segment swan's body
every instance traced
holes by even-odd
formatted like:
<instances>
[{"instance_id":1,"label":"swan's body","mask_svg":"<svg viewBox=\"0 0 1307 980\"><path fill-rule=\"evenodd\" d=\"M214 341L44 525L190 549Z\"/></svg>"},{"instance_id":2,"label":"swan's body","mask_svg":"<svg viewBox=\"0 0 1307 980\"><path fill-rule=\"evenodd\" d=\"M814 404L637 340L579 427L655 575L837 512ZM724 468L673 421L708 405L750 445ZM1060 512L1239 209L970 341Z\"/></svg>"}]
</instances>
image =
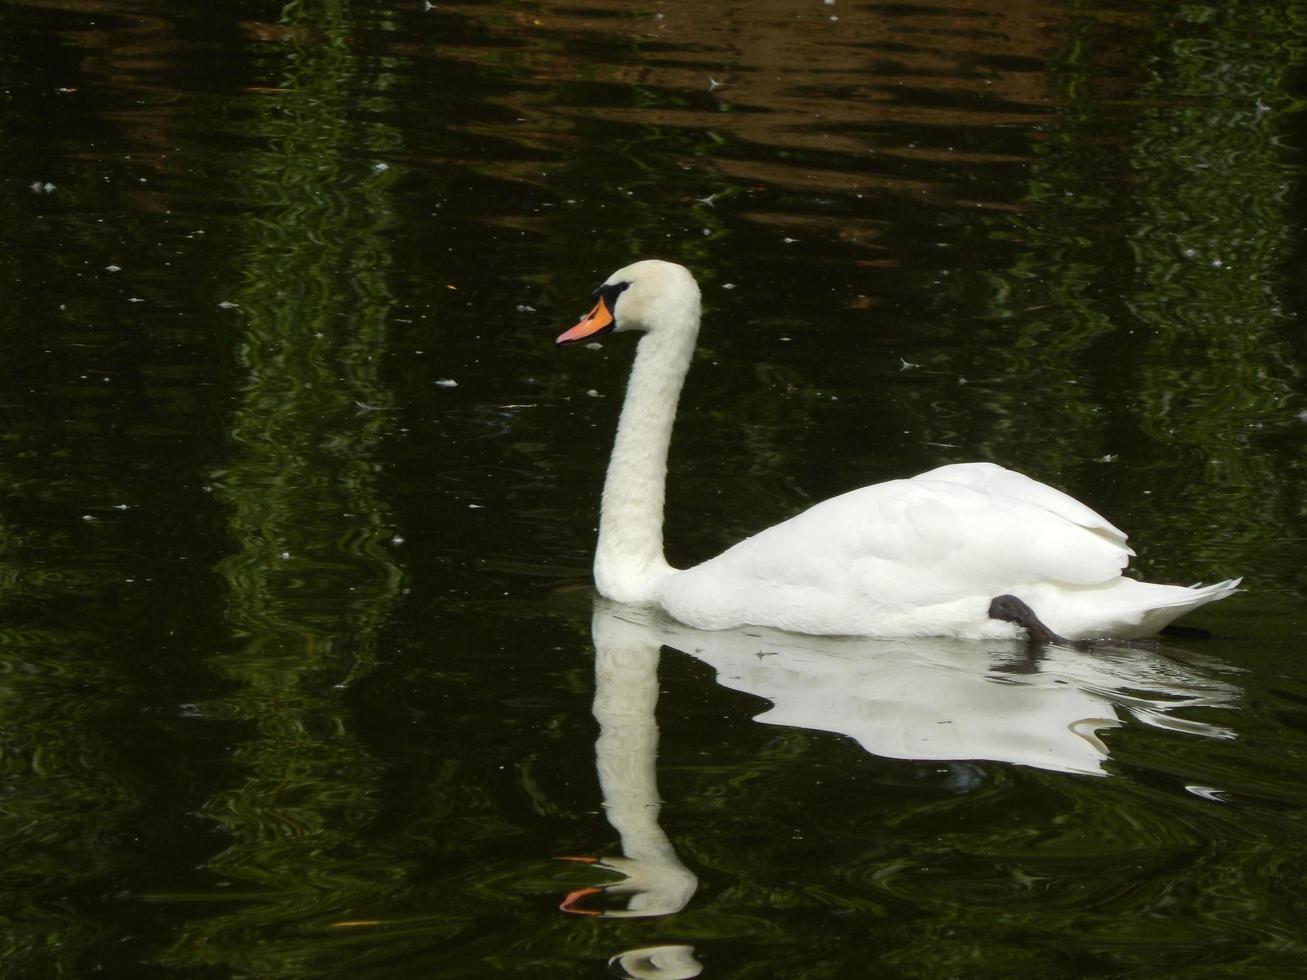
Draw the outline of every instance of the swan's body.
<instances>
[{"instance_id":1,"label":"swan's body","mask_svg":"<svg viewBox=\"0 0 1307 980\"><path fill-rule=\"evenodd\" d=\"M610 330L644 330L632 371L605 483L594 571L599 592L619 602L658 604L682 623L706 630L751 624L804 633L832 635L1013 638L1022 628L989 616L990 601L1007 594L1025 602L1051 631L1069 639L1148 636L1191 609L1231 594L1239 580L1192 588L1146 583L1121 576L1131 554L1125 534L1089 508L1058 490L991 463L947 465L912 478L872 485L826 500L688 570L674 570L664 558L662 534L666 460L680 391L695 348L700 316L699 290L689 271L678 265L649 259L617 271L597 292L595 309L558 340L566 344Z\"/></svg>"}]
</instances>

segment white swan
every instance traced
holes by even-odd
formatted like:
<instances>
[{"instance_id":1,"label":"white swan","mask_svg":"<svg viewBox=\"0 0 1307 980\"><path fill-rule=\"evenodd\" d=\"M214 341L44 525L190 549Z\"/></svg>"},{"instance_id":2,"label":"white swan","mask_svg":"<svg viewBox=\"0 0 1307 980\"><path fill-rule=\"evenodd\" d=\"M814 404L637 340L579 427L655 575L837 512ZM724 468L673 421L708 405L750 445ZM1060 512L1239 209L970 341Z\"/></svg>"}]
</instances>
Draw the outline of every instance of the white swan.
<instances>
[{"instance_id":1,"label":"white swan","mask_svg":"<svg viewBox=\"0 0 1307 980\"><path fill-rule=\"evenodd\" d=\"M646 259L615 272L594 294L595 307L556 341L566 345L612 331L643 331L631 373L604 486L594 573L598 592L619 602L658 604L679 621L699 629L723 629L749 624L808 634L1013 639L1025 630L1040 639L1133 638L1151 635L1187 611L1231 594L1239 579L1190 588L1141 582L1121 576L1131 554L1124 533L1067 494L989 462L947 465L913 477L869 486L826 500L690 569L673 570L663 554L663 515L667 457L678 398L695 348L700 318L700 293L694 278L684 266Z\"/></svg>"}]
</instances>

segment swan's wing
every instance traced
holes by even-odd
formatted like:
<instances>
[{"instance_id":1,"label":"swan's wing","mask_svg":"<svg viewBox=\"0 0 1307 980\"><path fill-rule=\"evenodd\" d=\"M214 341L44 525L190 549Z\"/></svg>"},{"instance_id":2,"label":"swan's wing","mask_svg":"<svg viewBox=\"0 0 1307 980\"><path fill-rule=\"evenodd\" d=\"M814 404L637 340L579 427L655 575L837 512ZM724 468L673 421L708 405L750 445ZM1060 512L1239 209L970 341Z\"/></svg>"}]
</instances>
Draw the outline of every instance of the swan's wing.
<instances>
[{"instance_id":1,"label":"swan's wing","mask_svg":"<svg viewBox=\"0 0 1307 980\"><path fill-rule=\"evenodd\" d=\"M967 596L997 595L1025 584L1054 582L1086 587L1116 579L1130 558L1121 533L1088 508L1053 489L995 466L996 470L954 468L867 487L824 501L791 519L745 540L717 557L673 577L676 589L687 601L697 592L695 603L754 606L767 595L806 595L811 601L840 605L871 604L904 608L948 602Z\"/></svg>"},{"instance_id":2,"label":"swan's wing","mask_svg":"<svg viewBox=\"0 0 1307 980\"><path fill-rule=\"evenodd\" d=\"M1065 513L1066 508L1054 510L1024 496L1005 496L992 488L980 489L953 482L917 478L885 486L893 492L847 494L820 523L835 517L857 532L845 536L844 556L866 596L891 605L922 605L978 594L992 597L1023 585L1050 582L1075 586L1092 586L1116 579L1131 555L1119 538L1105 534L1102 527L1078 522Z\"/></svg>"},{"instance_id":3,"label":"swan's wing","mask_svg":"<svg viewBox=\"0 0 1307 980\"><path fill-rule=\"evenodd\" d=\"M1097 532L1123 546L1128 536L1100 515L1079 501L1061 491L1019 473L991 463L963 463L946 465L913 477L917 482L934 480L959 484L993 495L1021 500L1063 517L1073 523ZM1127 552L1133 556L1133 551L1127 548Z\"/></svg>"}]
</instances>

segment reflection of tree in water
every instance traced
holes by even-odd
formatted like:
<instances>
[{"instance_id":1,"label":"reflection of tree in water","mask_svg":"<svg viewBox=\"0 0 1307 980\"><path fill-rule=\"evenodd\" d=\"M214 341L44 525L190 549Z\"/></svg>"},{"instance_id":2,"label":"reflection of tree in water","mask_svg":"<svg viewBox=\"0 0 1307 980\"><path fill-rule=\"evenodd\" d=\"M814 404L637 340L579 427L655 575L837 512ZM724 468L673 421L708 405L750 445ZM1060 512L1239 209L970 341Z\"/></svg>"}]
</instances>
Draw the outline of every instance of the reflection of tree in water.
<instances>
[{"instance_id":1,"label":"reflection of tree in water","mask_svg":"<svg viewBox=\"0 0 1307 980\"><path fill-rule=\"evenodd\" d=\"M246 186L258 209L246 219L245 280L237 299L247 330L240 354L249 375L231 425L239 450L213 481L229 509L233 553L220 566L235 643L211 663L239 689L205 710L250 726L233 757L241 778L202 810L232 841L204 866L240 903L186 923L166 960L190 968L217 966L263 975L292 976L318 972L331 948L352 942L341 912L363 921L370 901L391 886L392 870L361 849L360 831L375 814L379 768L350 731L349 688L376 660L379 634L398 597L402 575L383 545L393 532L376 487L376 446L390 423L387 392L377 379L385 344L387 246L381 231L390 220L389 176L347 161L360 141L376 149L390 137L381 129L361 133L346 110L360 70L343 43L351 26L341 7L314 14L292 6L285 12L289 25L313 29L313 40L293 52L283 90L260 100L266 110L251 128L270 148L251 157ZM331 926L339 927L335 942L322 938Z\"/></svg>"},{"instance_id":2,"label":"reflection of tree in water","mask_svg":"<svg viewBox=\"0 0 1307 980\"><path fill-rule=\"evenodd\" d=\"M1297 369L1279 327L1286 322L1274 288L1291 242L1281 142L1286 109L1273 103L1296 58L1282 31L1250 33L1231 10L1196 28L1178 7L1164 33L1146 40L1162 57L1122 63L1097 29L1065 47L1054 63L1066 87L1054 120L1038 134L1027 200L1018 215L984 224L1018 251L1007 272L995 275L984 323L955 318L960 348L945 355L945 372L964 377L944 419L927 425L933 441L958 447L947 458L984 456L1032 473L1084 496L1116 521L1149 529L1139 543L1157 537L1168 567L1153 576L1209 577L1251 564L1254 547L1274 548L1270 536L1285 518L1289 477L1302 468L1258 432L1286 425ZM1120 89L1129 78L1127 109L1100 97L1104 84ZM1147 520L1128 521L1127 505Z\"/></svg>"},{"instance_id":3,"label":"reflection of tree in water","mask_svg":"<svg viewBox=\"0 0 1307 980\"><path fill-rule=\"evenodd\" d=\"M1221 529L1207 561L1215 568L1227 554L1253 555L1276 544L1294 488L1307 471L1303 458L1284 460L1282 449L1264 439L1261 432L1290 423L1290 401L1302 380L1284 329L1292 324L1275 289L1301 241L1299 216L1287 197L1285 124L1300 117L1299 106L1285 106L1279 93L1301 57L1286 40L1293 25L1288 9L1264 8L1258 30L1251 31L1243 13L1228 9L1194 23L1194 10L1176 10L1176 28L1161 75L1146 91L1165 93L1167 100L1140 120L1134 166L1141 191L1130 221L1137 280L1124 296L1142 349L1130 382L1136 393L1130 401L1150 438L1168 448L1173 459L1148 466L1148 477L1173 488L1176 498L1152 500L1148 519L1180 539L1189 527ZM1171 480L1175 456L1183 461L1184 478Z\"/></svg>"},{"instance_id":4,"label":"reflection of tree in water","mask_svg":"<svg viewBox=\"0 0 1307 980\"><path fill-rule=\"evenodd\" d=\"M10 976L76 975L85 969L86 951L116 940L111 922L79 912L84 902L69 898L78 888L96 889L119 879L141 859L136 847L108 845L140 820L140 787L127 776L129 750L116 738L121 698L129 683L103 655L105 644L94 632L62 628L9 628L0 629L0 710L3 714L0 772L0 832L4 840L5 884L0 901L0 918L5 924L0 953ZM5 582L5 597L10 601L25 593L30 600L50 602L46 594Z\"/></svg>"}]
</instances>

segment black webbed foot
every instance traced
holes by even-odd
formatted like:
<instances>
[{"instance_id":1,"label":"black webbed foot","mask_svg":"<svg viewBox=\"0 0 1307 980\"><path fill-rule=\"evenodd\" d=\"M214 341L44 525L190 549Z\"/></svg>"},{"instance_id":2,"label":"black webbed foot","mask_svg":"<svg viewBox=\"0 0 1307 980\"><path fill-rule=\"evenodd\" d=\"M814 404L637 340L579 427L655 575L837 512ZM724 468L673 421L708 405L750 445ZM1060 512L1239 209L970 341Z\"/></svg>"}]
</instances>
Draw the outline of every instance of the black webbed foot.
<instances>
[{"instance_id":1,"label":"black webbed foot","mask_svg":"<svg viewBox=\"0 0 1307 980\"><path fill-rule=\"evenodd\" d=\"M1072 645L1069 641L1047 627L1027 603L1013 595L1006 594L995 597L991 602L988 611L988 616L997 620L1015 623L1025 629L1032 642L1044 644Z\"/></svg>"},{"instance_id":2,"label":"black webbed foot","mask_svg":"<svg viewBox=\"0 0 1307 980\"><path fill-rule=\"evenodd\" d=\"M1037 644L1056 644L1090 651L1098 646L1145 649L1158 649L1157 640L1147 639L1123 640L1119 639L1085 640L1069 640L1054 632L1042 622L1032 608L1022 600L1010 594L1003 594L992 599L988 611L988 617L999 620L1014 623L1025 629L1031 642ZM1211 632L1197 627L1169 625L1160 630L1159 635L1166 638L1193 640L1209 640L1215 637Z\"/></svg>"}]
</instances>

